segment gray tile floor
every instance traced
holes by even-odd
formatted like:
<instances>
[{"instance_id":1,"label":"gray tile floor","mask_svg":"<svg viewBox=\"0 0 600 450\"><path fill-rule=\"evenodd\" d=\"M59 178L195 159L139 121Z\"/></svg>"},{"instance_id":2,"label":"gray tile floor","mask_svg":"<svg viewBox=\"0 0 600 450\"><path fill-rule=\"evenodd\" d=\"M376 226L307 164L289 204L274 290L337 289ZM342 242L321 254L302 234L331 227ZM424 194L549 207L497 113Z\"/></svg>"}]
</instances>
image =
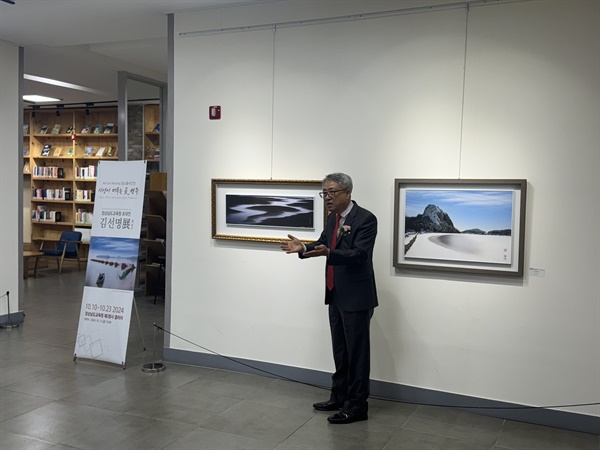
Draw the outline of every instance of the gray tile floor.
<instances>
[{"instance_id":1,"label":"gray tile floor","mask_svg":"<svg viewBox=\"0 0 600 450\"><path fill-rule=\"evenodd\" d=\"M328 413L312 411L311 403L328 398L328 392L313 387L260 376L167 363L165 372L150 374L141 371L143 364L152 362L153 322L162 324L164 308L162 299L154 306L152 299L137 299L147 350L143 352L140 332L136 321L132 319L126 371L114 365L80 359L72 361L85 273L65 268L60 276L54 269L41 270L37 277L25 280L25 322L18 328L0 331L0 449L227 449L355 449L359 450L436 449L479 450L526 449L600 449L600 436L497 419L448 409L374 400L370 400L370 420L349 425L329 425L326 420Z\"/></svg>"}]
</instances>

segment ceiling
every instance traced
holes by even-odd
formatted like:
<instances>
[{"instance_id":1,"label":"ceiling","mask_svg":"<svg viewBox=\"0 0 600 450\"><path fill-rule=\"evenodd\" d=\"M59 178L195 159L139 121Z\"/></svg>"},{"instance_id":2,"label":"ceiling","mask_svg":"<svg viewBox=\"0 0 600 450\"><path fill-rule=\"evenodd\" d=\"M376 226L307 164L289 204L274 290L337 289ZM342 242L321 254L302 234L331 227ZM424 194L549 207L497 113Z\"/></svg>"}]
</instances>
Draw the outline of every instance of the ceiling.
<instances>
[{"instance_id":1,"label":"ceiling","mask_svg":"<svg viewBox=\"0 0 600 450\"><path fill-rule=\"evenodd\" d=\"M59 98L62 104L89 102L112 101L117 100L117 71L126 71L161 81L167 81L167 14L252 3L272 2L277 0L14 0L14 5L1 1L0 6L0 39L24 47L24 74L55 79L90 89L84 91L54 86L26 79L24 83L24 94L41 94Z\"/></svg>"}]
</instances>

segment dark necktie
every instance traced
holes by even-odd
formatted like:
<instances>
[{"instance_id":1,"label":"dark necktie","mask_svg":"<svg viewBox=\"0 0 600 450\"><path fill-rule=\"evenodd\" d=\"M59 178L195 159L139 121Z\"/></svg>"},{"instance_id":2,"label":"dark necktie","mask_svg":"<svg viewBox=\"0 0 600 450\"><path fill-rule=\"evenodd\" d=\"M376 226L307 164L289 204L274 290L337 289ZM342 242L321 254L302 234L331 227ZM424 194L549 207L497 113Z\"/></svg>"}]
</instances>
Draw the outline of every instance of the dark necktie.
<instances>
[{"instance_id":1,"label":"dark necktie","mask_svg":"<svg viewBox=\"0 0 600 450\"><path fill-rule=\"evenodd\" d=\"M327 270L326 285L328 290L332 290L334 286L334 268L332 265L328 265ZM335 248L337 241L337 237L340 220L340 215L336 213L336 220L335 225L334 232L330 249L331 250Z\"/></svg>"}]
</instances>

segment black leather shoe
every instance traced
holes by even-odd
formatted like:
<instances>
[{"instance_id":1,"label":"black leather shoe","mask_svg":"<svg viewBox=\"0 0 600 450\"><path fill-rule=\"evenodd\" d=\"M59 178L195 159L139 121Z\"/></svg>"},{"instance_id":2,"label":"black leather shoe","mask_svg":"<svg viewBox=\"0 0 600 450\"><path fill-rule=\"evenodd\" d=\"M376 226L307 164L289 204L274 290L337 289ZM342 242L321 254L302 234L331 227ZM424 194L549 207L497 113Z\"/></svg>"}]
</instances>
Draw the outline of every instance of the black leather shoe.
<instances>
[{"instance_id":1,"label":"black leather shoe","mask_svg":"<svg viewBox=\"0 0 600 450\"><path fill-rule=\"evenodd\" d=\"M368 419L368 415L367 412L357 412L345 411L343 410L331 416L327 419L329 423L334 424L347 424L359 421L363 421Z\"/></svg>"},{"instance_id":2,"label":"black leather shoe","mask_svg":"<svg viewBox=\"0 0 600 450\"><path fill-rule=\"evenodd\" d=\"M320 411L334 411L342 409L342 404L330 400L322 402L314 403L313 406L314 409Z\"/></svg>"}]
</instances>

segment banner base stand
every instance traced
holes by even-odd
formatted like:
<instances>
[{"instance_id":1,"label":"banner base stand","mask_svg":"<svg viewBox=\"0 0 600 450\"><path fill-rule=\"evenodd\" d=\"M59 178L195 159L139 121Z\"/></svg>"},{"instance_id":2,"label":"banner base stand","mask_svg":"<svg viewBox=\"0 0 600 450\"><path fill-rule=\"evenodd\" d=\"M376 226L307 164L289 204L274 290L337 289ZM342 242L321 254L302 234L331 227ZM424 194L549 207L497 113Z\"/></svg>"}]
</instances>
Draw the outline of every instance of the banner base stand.
<instances>
[{"instance_id":1,"label":"banner base stand","mask_svg":"<svg viewBox=\"0 0 600 450\"><path fill-rule=\"evenodd\" d=\"M19 323L15 322L16 323L12 323L11 319L10 306L10 292L8 291L7 290L6 294L0 297L6 297L7 299L7 314L8 318L7 323L0 324L0 328L7 329L11 330L10 329L19 327Z\"/></svg>"},{"instance_id":2,"label":"banner base stand","mask_svg":"<svg viewBox=\"0 0 600 450\"><path fill-rule=\"evenodd\" d=\"M155 351L156 347L156 332L157 326L158 325L154 324L153 339L153 362L151 363L144 364L142 368L142 372L147 373L156 373L164 371L166 368L163 363L156 363L156 355Z\"/></svg>"},{"instance_id":3,"label":"banner base stand","mask_svg":"<svg viewBox=\"0 0 600 450\"><path fill-rule=\"evenodd\" d=\"M165 364L159 363L146 363L148 364L144 364L141 370L145 373L156 373L164 371L166 368Z\"/></svg>"}]
</instances>

